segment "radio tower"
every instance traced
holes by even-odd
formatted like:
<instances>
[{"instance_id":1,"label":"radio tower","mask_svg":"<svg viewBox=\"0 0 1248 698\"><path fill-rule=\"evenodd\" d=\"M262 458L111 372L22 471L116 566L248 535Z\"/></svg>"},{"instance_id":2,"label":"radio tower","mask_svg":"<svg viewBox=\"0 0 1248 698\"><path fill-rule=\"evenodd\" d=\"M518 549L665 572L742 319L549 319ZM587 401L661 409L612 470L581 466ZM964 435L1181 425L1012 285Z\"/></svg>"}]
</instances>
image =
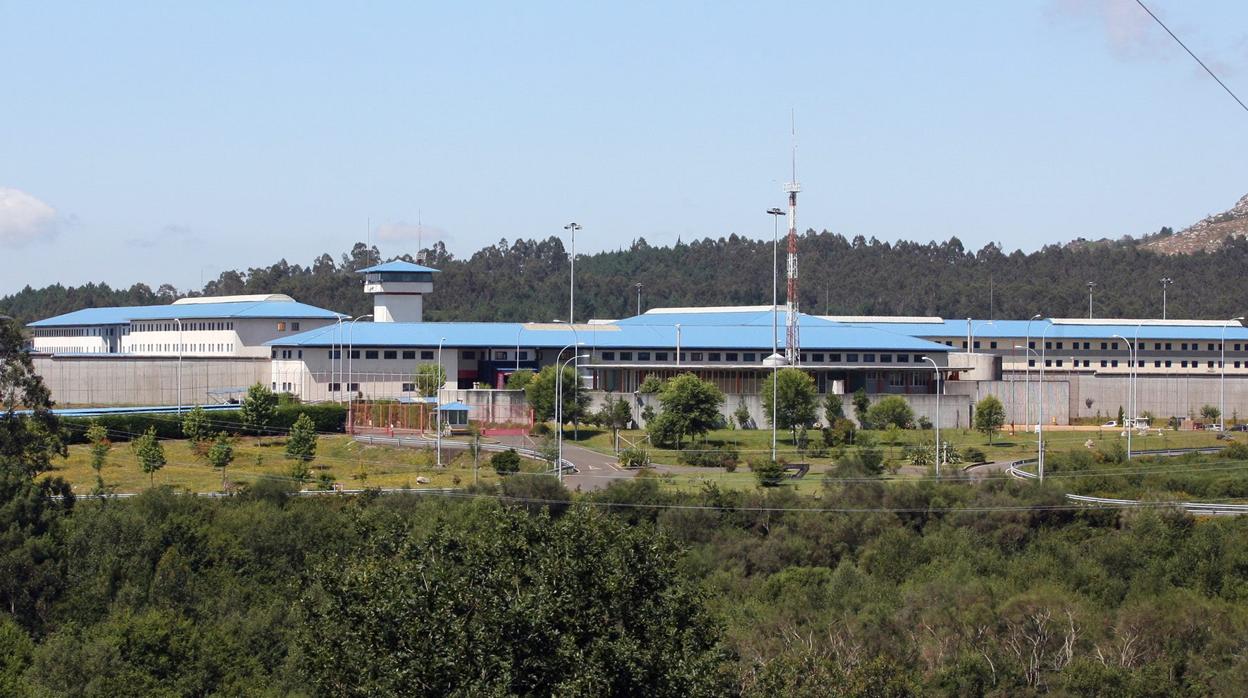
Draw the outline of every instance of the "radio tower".
<instances>
[{"instance_id":1,"label":"radio tower","mask_svg":"<svg viewBox=\"0 0 1248 698\"><path fill-rule=\"evenodd\" d=\"M791 118L791 130L793 139L792 156L792 179L783 187L788 196L788 232L786 332L785 357L789 366L798 366L800 356L800 345L798 315L798 274L796 217L797 195L801 188L796 177L796 145L795 128Z\"/></svg>"}]
</instances>

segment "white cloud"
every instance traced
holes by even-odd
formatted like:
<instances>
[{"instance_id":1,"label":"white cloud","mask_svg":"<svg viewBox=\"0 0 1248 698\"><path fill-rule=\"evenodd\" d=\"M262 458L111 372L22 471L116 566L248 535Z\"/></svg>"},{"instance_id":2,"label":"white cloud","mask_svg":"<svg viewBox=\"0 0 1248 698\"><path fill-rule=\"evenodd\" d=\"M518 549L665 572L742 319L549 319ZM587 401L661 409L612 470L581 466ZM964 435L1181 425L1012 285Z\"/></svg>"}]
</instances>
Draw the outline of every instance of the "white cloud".
<instances>
[{"instance_id":1,"label":"white cloud","mask_svg":"<svg viewBox=\"0 0 1248 698\"><path fill-rule=\"evenodd\" d=\"M57 211L50 205L23 191L14 188L0 187L0 246L20 247L32 242L52 239L59 231L59 222Z\"/></svg>"},{"instance_id":2,"label":"white cloud","mask_svg":"<svg viewBox=\"0 0 1248 698\"><path fill-rule=\"evenodd\" d=\"M435 226L413 224L400 222L382 224L376 227L375 237L378 242L394 242L419 241L423 247L437 240L446 241L450 237L445 230Z\"/></svg>"}]
</instances>

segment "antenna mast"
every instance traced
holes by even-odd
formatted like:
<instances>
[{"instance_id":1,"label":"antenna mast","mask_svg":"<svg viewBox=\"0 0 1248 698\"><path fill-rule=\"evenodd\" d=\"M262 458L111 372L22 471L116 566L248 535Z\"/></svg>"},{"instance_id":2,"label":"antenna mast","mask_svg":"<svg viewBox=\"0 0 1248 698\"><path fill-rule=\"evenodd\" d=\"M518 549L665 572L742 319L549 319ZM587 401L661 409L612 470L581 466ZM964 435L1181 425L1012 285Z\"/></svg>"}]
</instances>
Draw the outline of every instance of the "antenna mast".
<instances>
[{"instance_id":1,"label":"antenna mast","mask_svg":"<svg viewBox=\"0 0 1248 698\"><path fill-rule=\"evenodd\" d=\"M798 366L800 357L800 344L798 314L798 272L796 216L797 196L801 189L796 177L796 143L795 120L791 110L792 162L791 181L784 185L784 190L788 195L788 218L789 226L788 235L786 329L785 357L789 366Z\"/></svg>"}]
</instances>

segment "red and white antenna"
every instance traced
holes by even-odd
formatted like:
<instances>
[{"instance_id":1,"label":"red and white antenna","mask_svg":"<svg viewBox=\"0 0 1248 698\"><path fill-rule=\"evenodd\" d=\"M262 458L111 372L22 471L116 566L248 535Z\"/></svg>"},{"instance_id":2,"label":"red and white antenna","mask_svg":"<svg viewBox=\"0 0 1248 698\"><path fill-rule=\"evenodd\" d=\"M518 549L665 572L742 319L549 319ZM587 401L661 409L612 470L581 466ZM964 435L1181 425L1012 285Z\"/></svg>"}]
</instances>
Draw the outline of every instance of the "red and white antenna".
<instances>
[{"instance_id":1,"label":"red and white antenna","mask_svg":"<svg viewBox=\"0 0 1248 698\"><path fill-rule=\"evenodd\" d=\"M792 161L792 173L790 182L784 184L784 190L788 195L788 235L786 329L785 357L789 366L798 366L800 357L800 344L798 314L798 271L796 218L797 196L801 189L796 177L796 143L795 122L791 111Z\"/></svg>"}]
</instances>

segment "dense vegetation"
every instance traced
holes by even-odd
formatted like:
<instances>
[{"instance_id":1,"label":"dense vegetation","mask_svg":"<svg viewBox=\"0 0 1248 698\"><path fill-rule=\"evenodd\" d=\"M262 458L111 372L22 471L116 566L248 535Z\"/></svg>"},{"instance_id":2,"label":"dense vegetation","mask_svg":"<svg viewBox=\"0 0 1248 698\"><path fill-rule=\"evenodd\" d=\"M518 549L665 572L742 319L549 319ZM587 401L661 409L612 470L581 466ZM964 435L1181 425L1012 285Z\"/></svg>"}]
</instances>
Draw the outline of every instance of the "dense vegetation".
<instances>
[{"instance_id":1,"label":"dense vegetation","mask_svg":"<svg viewBox=\"0 0 1248 698\"><path fill-rule=\"evenodd\" d=\"M944 242L888 242L810 230L801 239L801 307L807 311L837 314L889 314L1027 318L1036 312L1053 317L1079 317L1087 314L1087 281L1097 282L1093 312L1099 316L1160 317L1161 308L1160 278L1171 277L1167 308L1171 317L1225 318L1243 314L1246 303L1231 283L1248 263L1248 239L1231 239L1218 252L1168 256L1142 250L1134 240L1047 246L1033 253L1006 252L994 244L972 252L954 237ZM626 316L636 310L636 283L643 283L643 305L760 304L771 299L771 242L736 236L653 247L640 238L625 249L579 256L577 272L578 318ZM546 320L565 317L569 260L561 239L503 241L457 260L439 243L418 257L439 270L436 290L426 301L427 317L434 320ZM377 250L360 243L339 259L324 253L307 266L281 261L268 267L224 272L195 294L286 293L301 301L357 315L372 309L355 271L379 260ZM28 321L84 307L169 302L180 293L164 284L155 292L143 284L116 290L104 284L65 288L59 284L0 298L0 312Z\"/></svg>"}]
</instances>

